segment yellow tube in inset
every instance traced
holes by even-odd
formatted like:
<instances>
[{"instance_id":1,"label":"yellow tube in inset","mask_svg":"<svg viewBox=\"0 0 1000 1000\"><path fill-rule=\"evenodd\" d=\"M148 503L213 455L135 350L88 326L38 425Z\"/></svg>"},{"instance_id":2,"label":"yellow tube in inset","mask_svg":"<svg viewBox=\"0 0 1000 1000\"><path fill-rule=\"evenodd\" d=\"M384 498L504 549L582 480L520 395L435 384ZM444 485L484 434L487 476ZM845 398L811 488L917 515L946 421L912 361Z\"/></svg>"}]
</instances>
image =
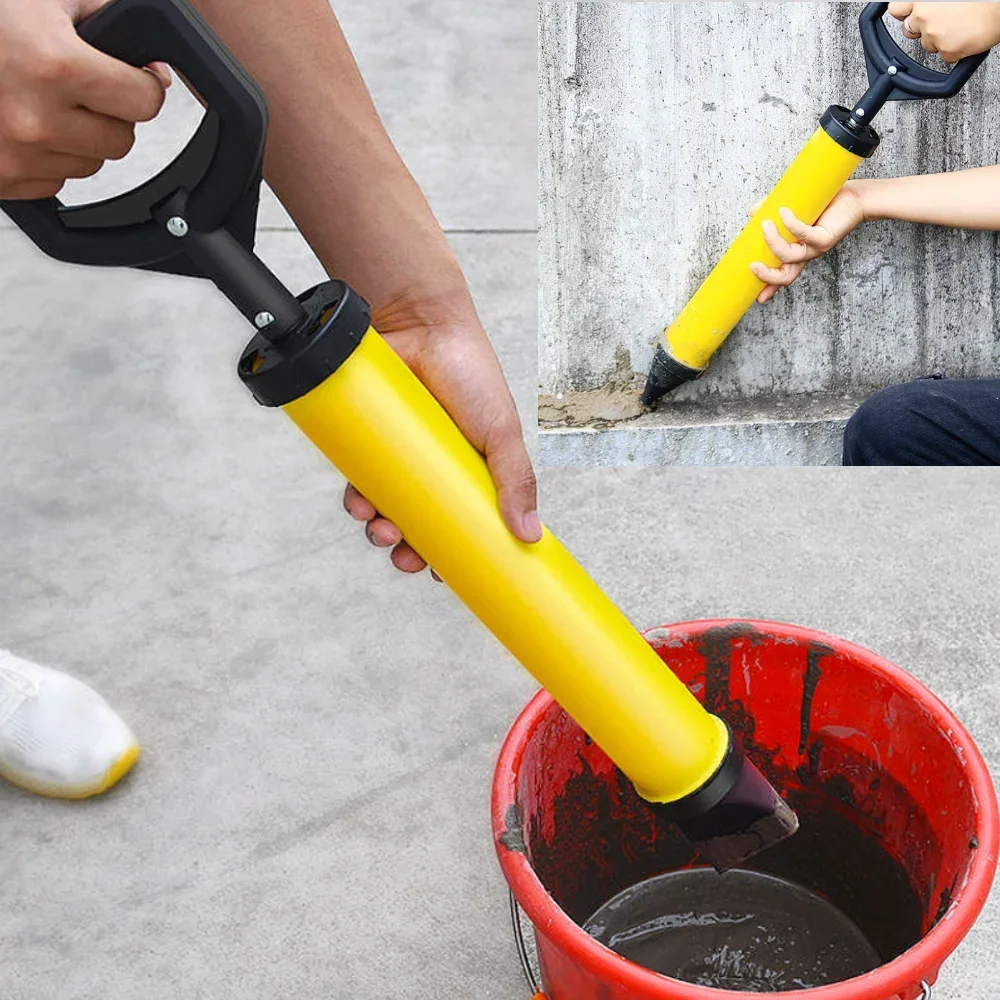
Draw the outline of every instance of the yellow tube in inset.
<instances>
[{"instance_id":1,"label":"yellow tube in inset","mask_svg":"<svg viewBox=\"0 0 1000 1000\"><path fill-rule=\"evenodd\" d=\"M547 528L538 544L521 543L506 528L499 512L496 490L485 462L422 383L374 330L370 328L349 358L318 387L283 407L287 414L378 510L400 527L407 540L475 614L615 762L649 801L670 803L696 791L710 779L725 758L729 737L724 722L707 712Z\"/></svg>"},{"instance_id":2,"label":"yellow tube in inset","mask_svg":"<svg viewBox=\"0 0 1000 1000\"><path fill-rule=\"evenodd\" d=\"M839 145L820 126L751 219L673 323L663 334L665 350L673 359L691 369L700 370L706 368L712 356L753 303L765 286L748 268L756 260L776 268L781 263L764 242L761 222L767 219L774 221L783 237L791 242L797 240L780 221L779 208L789 208L798 219L810 225L814 224L863 159Z\"/></svg>"}]
</instances>

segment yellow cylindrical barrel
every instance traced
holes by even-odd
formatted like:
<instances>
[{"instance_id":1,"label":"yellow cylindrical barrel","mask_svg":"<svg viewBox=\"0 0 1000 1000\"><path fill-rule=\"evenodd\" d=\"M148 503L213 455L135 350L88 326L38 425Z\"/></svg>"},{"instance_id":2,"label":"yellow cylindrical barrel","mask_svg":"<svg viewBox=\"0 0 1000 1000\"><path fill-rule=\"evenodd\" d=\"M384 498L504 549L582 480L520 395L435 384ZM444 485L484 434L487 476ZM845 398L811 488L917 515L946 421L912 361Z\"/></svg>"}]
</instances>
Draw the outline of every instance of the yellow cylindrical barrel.
<instances>
[{"instance_id":1,"label":"yellow cylindrical barrel","mask_svg":"<svg viewBox=\"0 0 1000 1000\"><path fill-rule=\"evenodd\" d=\"M676 362L695 370L705 369L714 353L754 302L765 286L748 268L756 260L776 268L781 263L764 242L762 222L767 219L774 221L784 239L795 242L795 238L780 221L779 208L789 208L797 218L810 225L815 223L863 158L839 145L820 126L725 254L663 336L665 350Z\"/></svg>"},{"instance_id":2,"label":"yellow cylindrical barrel","mask_svg":"<svg viewBox=\"0 0 1000 1000\"><path fill-rule=\"evenodd\" d=\"M483 457L471 446L443 408L375 330L369 329L348 359L317 387L282 408L346 477L387 517L398 525L409 542L475 614L617 764L649 801L671 803L696 791L711 778L726 756L729 737L724 722L707 712L547 528L538 544L517 541L501 520L495 488Z\"/></svg>"}]
</instances>

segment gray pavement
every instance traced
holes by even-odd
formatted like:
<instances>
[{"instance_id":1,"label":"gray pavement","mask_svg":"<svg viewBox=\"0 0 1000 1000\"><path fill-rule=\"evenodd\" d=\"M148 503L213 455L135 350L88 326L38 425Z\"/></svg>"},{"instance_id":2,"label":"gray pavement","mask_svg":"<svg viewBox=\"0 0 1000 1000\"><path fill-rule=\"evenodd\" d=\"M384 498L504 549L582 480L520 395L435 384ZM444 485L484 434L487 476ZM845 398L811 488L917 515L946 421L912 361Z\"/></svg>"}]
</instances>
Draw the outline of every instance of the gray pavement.
<instances>
[{"instance_id":1,"label":"gray pavement","mask_svg":"<svg viewBox=\"0 0 1000 1000\"><path fill-rule=\"evenodd\" d=\"M4 359L0 372L0 644L73 671L100 689L133 724L146 750L137 772L101 800L78 804L41 800L0 785L0 1000L221 1000L235 997L526 1000L507 924L504 887L493 856L487 809L490 775L500 739L535 686L443 587L395 573L340 510L340 479L282 415L255 407L232 370L247 333L241 320L205 285L180 278L66 268L41 259L15 231L0 231ZM1000 503L993 478L978 472L846 474L841 470L552 470L543 473L543 515L638 625L717 615L774 617L841 633L895 660L934 687L964 718L996 771L1000 766L997 598ZM432 2L405 7L395 32L356 0L343 16L377 95L399 109L411 161L441 210L529 423L535 400L535 236L529 232L468 232L533 226L534 88L516 82L534 69L534 6ZM993 1000L1000 911L995 897L982 921L944 970L942 1000ZM420 132L402 111L415 80L387 57L397 33L415 54L415 31L430 53L442 34L449 42L427 70L424 127L448 157L420 147ZM301 286L321 275L294 232L267 231L259 250L284 278ZM463 155L462 172L500 178L479 188L448 173ZM456 101L470 75L481 81L482 101Z\"/></svg>"}]
</instances>

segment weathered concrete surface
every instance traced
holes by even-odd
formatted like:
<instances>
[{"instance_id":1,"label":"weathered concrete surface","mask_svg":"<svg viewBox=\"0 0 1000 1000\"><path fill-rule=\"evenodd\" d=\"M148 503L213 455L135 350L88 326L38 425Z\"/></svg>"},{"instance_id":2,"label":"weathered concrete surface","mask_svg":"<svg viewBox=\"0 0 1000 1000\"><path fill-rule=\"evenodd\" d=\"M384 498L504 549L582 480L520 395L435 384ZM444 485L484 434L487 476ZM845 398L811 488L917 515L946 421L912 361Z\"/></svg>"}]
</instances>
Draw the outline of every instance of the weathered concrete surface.
<instances>
[{"instance_id":1,"label":"weathered concrete surface","mask_svg":"<svg viewBox=\"0 0 1000 1000\"><path fill-rule=\"evenodd\" d=\"M540 187L540 387L544 395L600 389L646 374L657 333L670 322L745 222L745 209L769 189L816 126L817 117L828 104L850 102L862 93L866 80L856 23L860 3L542 3L540 19L541 60L539 139ZM867 224L769 307L754 307L715 359L706 377L673 393L663 406L680 401L735 401L822 393L862 397L887 384L941 369L956 377L986 375L1000 367L1000 346L994 333L1000 313L996 234L942 230L884 222ZM890 176L997 163L999 133L996 112L1000 61L989 60L962 95L950 102L889 104L877 120L883 145L859 175Z\"/></svg>"},{"instance_id":2,"label":"weathered concrete surface","mask_svg":"<svg viewBox=\"0 0 1000 1000\"><path fill-rule=\"evenodd\" d=\"M557 399L539 409L539 421L545 429L539 439L539 461L546 466L626 466L688 465L697 466L742 465L771 466L838 465L841 461L844 426L861 401L851 397L832 399L824 394L735 404L724 402L684 402L633 418L620 418L635 402L621 393L562 394L566 409L559 411Z\"/></svg>"}]
</instances>

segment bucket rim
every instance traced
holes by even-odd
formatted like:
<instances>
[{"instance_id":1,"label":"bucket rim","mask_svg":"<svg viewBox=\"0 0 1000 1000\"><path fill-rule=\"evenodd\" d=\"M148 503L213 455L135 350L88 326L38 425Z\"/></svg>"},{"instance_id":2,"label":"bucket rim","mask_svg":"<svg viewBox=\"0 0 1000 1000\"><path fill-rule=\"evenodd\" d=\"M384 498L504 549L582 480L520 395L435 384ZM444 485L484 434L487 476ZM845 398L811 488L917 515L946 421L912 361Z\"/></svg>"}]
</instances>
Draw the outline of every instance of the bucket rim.
<instances>
[{"instance_id":1,"label":"bucket rim","mask_svg":"<svg viewBox=\"0 0 1000 1000\"><path fill-rule=\"evenodd\" d=\"M735 625L748 625L776 636L805 642L820 641L863 662L913 696L960 750L978 812L976 830L978 845L965 882L957 888L947 913L922 939L897 958L861 976L820 987L781 993L787 1000L869 1000L907 995L924 981L933 984L944 961L952 954L976 921L987 900L995 874L1000 843L1000 810L989 770L976 743L952 710L932 691L906 671L865 647L837 636L785 622L760 619L731 618L682 621L641 630L646 641L674 630L700 631ZM491 812L495 847L505 879L534 927L596 976L651 996L669 984L670 1000L746 1000L748 993L699 986L659 974L625 959L587 935L550 896L523 853L503 843L510 811L516 804L516 783L523 752L555 699L542 688L531 699L514 722L502 746L494 773Z\"/></svg>"}]
</instances>

